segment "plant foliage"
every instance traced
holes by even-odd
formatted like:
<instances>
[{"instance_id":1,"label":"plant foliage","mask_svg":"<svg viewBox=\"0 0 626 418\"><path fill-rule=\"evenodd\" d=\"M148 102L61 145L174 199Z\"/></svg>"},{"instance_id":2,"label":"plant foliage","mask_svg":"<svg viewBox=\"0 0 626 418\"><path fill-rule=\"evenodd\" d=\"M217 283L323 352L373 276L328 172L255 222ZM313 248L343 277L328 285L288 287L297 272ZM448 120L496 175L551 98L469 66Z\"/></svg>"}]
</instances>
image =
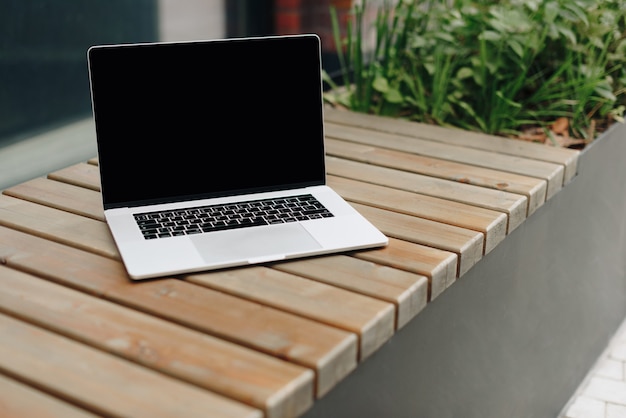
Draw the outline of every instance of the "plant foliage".
<instances>
[{"instance_id":1,"label":"plant foliage","mask_svg":"<svg viewBox=\"0 0 626 418\"><path fill-rule=\"evenodd\" d=\"M493 134L516 134L526 125L547 125L562 117L569 118L573 135L585 138L593 119L620 119L624 110L626 91L626 0L437 0L415 1L400 0L394 4L387 3L378 9L373 24L365 25L366 1L354 5L345 36L341 38L336 13L331 10L344 87L337 86L326 74L326 81L334 87L326 96L327 100L361 112L409 118L414 120L481 131ZM364 40L374 38L371 46Z\"/></svg>"}]
</instances>

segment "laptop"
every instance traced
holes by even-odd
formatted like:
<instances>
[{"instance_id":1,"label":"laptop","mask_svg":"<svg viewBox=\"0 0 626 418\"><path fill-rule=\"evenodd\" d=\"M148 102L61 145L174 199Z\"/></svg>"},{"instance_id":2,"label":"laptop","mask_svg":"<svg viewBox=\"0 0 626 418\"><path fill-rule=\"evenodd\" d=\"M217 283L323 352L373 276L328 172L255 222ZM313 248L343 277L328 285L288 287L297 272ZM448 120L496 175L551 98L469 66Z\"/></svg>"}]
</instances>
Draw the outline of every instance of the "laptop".
<instances>
[{"instance_id":1,"label":"laptop","mask_svg":"<svg viewBox=\"0 0 626 418\"><path fill-rule=\"evenodd\" d=\"M275 261L387 245L388 239L325 183L325 164L320 40L316 35L290 35L201 41L91 46L87 52L93 113L95 122L104 214L129 276L135 280Z\"/></svg>"}]
</instances>

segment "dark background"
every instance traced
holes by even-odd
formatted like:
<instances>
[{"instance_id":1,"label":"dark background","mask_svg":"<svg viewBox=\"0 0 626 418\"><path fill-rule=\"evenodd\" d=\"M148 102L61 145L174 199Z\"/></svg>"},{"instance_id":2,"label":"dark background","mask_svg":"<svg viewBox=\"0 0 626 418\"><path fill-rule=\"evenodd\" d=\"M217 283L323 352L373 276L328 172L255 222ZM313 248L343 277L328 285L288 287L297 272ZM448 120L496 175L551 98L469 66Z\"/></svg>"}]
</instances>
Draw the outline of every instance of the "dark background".
<instances>
[{"instance_id":1,"label":"dark background","mask_svg":"<svg viewBox=\"0 0 626 418\"><path fill-rule=\"evenodd\" d=\"M45 130L91 115L91 108L86 60L86 52L89 46L99 44L149 42L158 41L158 2L154 0L70 0L66 1L50 0L0 0L0 147ZM275 23L276 0L229 0L225 2L226 37L236 37L273 34L280 30ZM336 66L336 55L323 52L323 66Z\"/></svg>"}]
</instances>

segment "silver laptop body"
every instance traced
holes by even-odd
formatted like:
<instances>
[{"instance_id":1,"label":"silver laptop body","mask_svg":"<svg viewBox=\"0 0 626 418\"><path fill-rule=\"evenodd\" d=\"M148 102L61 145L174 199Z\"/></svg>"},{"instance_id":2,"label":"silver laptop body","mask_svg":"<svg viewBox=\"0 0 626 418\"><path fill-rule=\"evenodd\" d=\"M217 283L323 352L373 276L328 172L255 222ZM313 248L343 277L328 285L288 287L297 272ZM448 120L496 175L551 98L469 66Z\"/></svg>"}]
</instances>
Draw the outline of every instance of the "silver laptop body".
<instances>
[{"instance_id":1,"label":"silver laptop body","mask_svg":"<svg viewBox=\"0 0 626 418\"><path fill-rule=\"evenodd\" d=\"M325 184L323 112L320 43L316 35L295 35L186 42L109 45L92 46L88 52L88 59L92 104L97 136L101 188L105 217L130 277L135 280L387 245L387 238Z\"/></svg>"}]
</instances>

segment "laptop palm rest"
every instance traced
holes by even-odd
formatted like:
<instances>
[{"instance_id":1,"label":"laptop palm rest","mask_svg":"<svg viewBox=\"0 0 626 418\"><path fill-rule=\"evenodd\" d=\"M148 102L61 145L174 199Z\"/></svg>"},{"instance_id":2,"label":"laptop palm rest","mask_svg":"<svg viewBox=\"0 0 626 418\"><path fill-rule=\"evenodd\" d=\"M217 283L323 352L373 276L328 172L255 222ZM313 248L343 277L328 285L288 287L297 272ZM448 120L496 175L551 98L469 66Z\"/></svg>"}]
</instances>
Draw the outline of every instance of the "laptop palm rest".
<instances>
[{"instance_id":1,"label":"laptop palm rest","mask_svg":"<svg viewBox=\"0 0 626 418\"><path fill-rule=\"evenodd\" d=\"M252 263L277 260L284 258L288 254L314 251L322 247L301 225L294 223L290 224L274 225L270 227L255 227L225 231L203 235L192 236L191 240L202 257L208 263L213 263L223 264L236 261L246 260Z\"/></svg>"}]
</instances>

